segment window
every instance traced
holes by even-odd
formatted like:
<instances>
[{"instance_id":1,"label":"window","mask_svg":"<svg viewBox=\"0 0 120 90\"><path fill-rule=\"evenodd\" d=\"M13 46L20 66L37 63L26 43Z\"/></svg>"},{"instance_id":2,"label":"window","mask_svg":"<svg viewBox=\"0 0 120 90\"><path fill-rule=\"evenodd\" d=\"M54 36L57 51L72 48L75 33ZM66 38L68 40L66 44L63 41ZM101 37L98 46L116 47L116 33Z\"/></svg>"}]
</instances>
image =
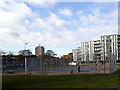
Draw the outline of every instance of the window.
<instances>
[{"instance_id":1,"label":"window","mask_svg":"<svg viewBox=\"0 0 120 90\"><path fill-rule=\"evenodd\" d=\"M111 40L110 38L109 42L113 41Z\"/></svg>"}]
</instances>

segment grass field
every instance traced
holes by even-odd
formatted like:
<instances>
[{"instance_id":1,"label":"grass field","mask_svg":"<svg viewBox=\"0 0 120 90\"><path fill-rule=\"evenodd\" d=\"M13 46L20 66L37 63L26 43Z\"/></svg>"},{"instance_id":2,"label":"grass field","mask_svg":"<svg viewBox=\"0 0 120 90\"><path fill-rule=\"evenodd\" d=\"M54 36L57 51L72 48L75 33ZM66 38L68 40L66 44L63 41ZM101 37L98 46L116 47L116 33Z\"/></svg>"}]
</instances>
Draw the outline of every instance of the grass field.
<instances>
[{"instance_id":1,"label":"grass field","mask_svg":"<svg viewBox=\"0 0 120 90\"><path fill-rule=\"evenodd\" d=\"M83 75L65 75L49 76L37 76L23 75L19 75L3 76L3 81L1 82L3 82L2 86L3 84L3 89L6 88L115 88L119 86L120 86L119 82L120 70L116 71L115 73L111 74L99 74Z\"/></svg>"}]
</instances>

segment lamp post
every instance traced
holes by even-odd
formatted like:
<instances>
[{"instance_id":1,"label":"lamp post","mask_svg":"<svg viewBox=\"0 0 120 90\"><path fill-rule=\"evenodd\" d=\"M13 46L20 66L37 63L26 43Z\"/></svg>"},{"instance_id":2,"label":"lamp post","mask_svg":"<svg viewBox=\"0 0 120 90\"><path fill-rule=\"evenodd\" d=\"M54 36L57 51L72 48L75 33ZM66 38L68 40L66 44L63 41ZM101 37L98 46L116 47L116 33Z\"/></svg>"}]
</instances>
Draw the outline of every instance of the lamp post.
<instances>
[{"instance_id":1,"label":"lamp post","mask_svg":"<svg viewBox=\"0 0 120 90\"><path fill-rule=\"evenodd\" d=\"M27 74L27 65L26 54L26 45L29 43L25 43L25 74Z\"/></svg>"}]
</instances>

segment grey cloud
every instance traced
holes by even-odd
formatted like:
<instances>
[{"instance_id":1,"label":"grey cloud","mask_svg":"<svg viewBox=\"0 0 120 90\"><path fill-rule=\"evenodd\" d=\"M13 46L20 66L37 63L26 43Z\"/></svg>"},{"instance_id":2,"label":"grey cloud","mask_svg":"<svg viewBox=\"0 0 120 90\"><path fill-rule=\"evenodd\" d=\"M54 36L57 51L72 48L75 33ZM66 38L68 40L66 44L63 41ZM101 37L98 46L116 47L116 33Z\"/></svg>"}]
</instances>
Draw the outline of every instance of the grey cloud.
<instances>
[{"instance_id":1,"label":"grey cloud","mask_svg":"<svg viewBox=\"0 0 120 90\"><path fill-rule=\"evenodd\" d=\"M21 36L19 34L14 32L10 32L10 34L11 36L17 38Z\"/></svg>"}]
</instances>

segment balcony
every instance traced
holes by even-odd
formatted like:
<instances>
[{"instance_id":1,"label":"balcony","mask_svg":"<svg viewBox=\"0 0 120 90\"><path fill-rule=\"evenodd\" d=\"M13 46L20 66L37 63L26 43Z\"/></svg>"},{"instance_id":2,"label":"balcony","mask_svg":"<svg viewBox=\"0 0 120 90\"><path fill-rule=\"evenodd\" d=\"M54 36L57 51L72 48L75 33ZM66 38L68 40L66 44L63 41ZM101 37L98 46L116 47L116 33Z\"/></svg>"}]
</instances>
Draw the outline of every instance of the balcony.
<instances>
[{"instance_id":1,"label":"balcony","mask_svg":"<svg viewBox=\"0 0 120 90\"><path fill-rule=\"evenodd\" d=\"M100 45L94 45L95 48L100 47L102 46Z\"/></svg>"},{"instance_id":2,"label":"balcony","mask_svg":"<svg viewBox=\"0 0 120 90\"><path fill-rule=\"evenodd\" d=\"M102 53L100 52L94 52L94 55L100 55Z\"/></svg>"},{"instance_id":3,"label":"balcony","mask_svg":"<svg viewBox=\"0 0 120 90\"><path fill-rule=\"evenodd\" d=\"M102 50L100 49L94 49L94 52L100 52Z\"/></svg>"},{"instance_id":4,"label":"balcony","mask_svg":"<svg viewBox=\"0 0 120 90\"><path fill-rule=\"evenodd\" d=\"M98 42L94 42L95 46L97 44L98 45L102 43Z\"/></svg>"}]
</instances>

